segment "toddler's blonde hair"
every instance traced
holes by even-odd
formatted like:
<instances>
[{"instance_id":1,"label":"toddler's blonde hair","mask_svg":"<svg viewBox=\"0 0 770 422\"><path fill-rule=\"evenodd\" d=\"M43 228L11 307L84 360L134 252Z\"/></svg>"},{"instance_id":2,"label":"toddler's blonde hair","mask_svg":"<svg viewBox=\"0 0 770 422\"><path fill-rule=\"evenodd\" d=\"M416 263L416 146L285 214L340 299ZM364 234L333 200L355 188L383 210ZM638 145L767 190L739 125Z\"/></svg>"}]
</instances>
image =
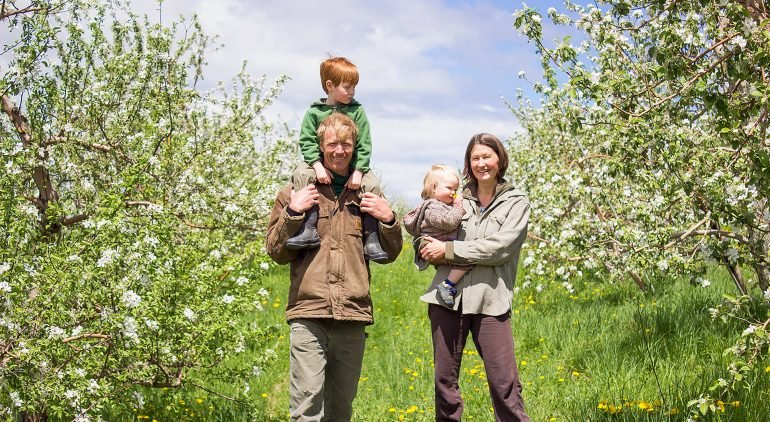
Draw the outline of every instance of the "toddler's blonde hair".
<instances>
[{"instance_id":1,"label":"toddler's blonde hair","mask_svg":"<svg viewBox=\"0 0 770 422\"><path fill-rule=\"evenodd\" d=\"M437 183L447 177L452 177L458 180L458 185L460 180L457 170L449 166L438 164L434 164L424 177L423 185L423 189L420 197L424 200L432 198L436 188Z\"/></svg>"}]
</instances>

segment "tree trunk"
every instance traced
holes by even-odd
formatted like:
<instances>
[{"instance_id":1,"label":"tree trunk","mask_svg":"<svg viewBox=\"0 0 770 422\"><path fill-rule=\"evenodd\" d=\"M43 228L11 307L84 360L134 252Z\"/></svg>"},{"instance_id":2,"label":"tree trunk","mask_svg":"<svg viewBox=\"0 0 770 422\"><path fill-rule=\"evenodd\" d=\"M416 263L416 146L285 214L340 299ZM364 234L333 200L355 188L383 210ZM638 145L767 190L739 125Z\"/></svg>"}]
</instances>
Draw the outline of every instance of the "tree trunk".
<instances>
[{"instance_id":1,"label":"tree trunk","mask_svg":"<svg viewBox=\"0 0 770 422\"><path fill-rule=\"evenodd\" d=\"M48 417L46 412L39 412L34 413L26 412L22 412L21 417L22 422L48 422Z\"/></svg>"},{"instance_id":2,"label":"tree trunk","mask_svg":"<svg viewBox=\"0 0 770 422\"><path fill-rule=\"evenodd\" d=\"M753 259L753 265L761 291L766 292L770 283L770 261L768 261L768 254L770 250L770 233L756 228L752 225L749 225L747 232L750 245L751 254ZM756 214L757 221L762 221L764 213L768 211L768 203L766 199L761 201Z\"/></svg>"}]
</instances>

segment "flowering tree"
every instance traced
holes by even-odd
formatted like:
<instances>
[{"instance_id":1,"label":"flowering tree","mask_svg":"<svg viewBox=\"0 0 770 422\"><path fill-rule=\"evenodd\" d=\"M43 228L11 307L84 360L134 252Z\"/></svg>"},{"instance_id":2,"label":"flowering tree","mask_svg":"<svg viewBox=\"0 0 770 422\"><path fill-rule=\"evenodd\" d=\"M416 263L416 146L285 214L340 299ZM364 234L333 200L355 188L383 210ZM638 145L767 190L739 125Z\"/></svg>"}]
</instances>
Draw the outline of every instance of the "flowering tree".
<instances>
[{"instance_id":1,"label":"flowering tree","mask_svg":"<svg viewBox=\"0 0 770 422\"><path fill-rule=\"evenodd\" d=\"M140 18L119 3L107 2L35 0L23 5L3 0L0 21L7 27L1 65L0 174L0 416L33 419L55 414L84 419L99 414L108 399L142 407L141 387L171 387L200 384L189 370L208 375L227 357L257 344L266 327L237 325L238 315L260 310L258 276L268 267L262 251L263 225L272 197L293 157L289 144L260 115L282 89L283 77L269 87L241 72L228 89L222 85L205 94L195 89L210 41L194 19L164 27ZM244 368L225 375L246 377Z\"/></svg>"},{"instance_id":2,"label":"flowering tree","mask_svg":"<svg viewBox=\"0 0 770 422\"><path fill-rule=\"evenodd\" d=\"M522 164L517 176L533 197L532 235L537 240L525 262L535 265L533 273L561 277L568 289L571 276L587 273L615 279L631 278L642 288L648 288L650 278L689 274L695 284L707 285L705 270L717 262L728 269L741 295L754 283L768 298L770 279L770 214L767 200L770 189L770 147L768 111L770 100L770 31L767 4L759 0L669 1L650 2L614 0L583 7L566 0L566 15L551 7L546 13L554 25L567 25L583 40L575 47L568 36L549 48L543 40L543 25L541 13L528 7L515 13L515 25L533 42L542 58L545 80L534 84L544 103L536 108L522 99L513 110L527 131L513 141L513 160ZM765 330L770 321L754 321L739 341L730 378L718 385L728 389L743 376L737 371L767 346ZM736 314L745 303L734 299L734 306L712 312L716 315ZM740 268L752 268L755 278L746 281ZM697 407L708 410L711 398L702 397Z\"/></svg>"}]
</instances>

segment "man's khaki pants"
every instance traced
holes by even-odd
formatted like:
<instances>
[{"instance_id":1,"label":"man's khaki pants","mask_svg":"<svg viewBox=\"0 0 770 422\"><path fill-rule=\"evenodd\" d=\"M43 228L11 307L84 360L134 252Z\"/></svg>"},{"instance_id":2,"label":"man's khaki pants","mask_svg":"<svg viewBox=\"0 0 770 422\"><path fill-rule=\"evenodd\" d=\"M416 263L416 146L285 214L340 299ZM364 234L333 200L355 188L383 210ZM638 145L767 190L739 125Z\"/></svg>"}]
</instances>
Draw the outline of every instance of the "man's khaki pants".
<instances>
[{"instance_id":1,"label":"man's khaki pants","mask_svg":"<svg viewBox=\"0 0 770 422\"><path fill-rule=\"evenodd\" d=\"M356 395L365 346L365 322L337 321L330 319L299 319L290 321L290 415L292 421L350 421L352 416L352 403Z\"/></svg>"}]
</instances>

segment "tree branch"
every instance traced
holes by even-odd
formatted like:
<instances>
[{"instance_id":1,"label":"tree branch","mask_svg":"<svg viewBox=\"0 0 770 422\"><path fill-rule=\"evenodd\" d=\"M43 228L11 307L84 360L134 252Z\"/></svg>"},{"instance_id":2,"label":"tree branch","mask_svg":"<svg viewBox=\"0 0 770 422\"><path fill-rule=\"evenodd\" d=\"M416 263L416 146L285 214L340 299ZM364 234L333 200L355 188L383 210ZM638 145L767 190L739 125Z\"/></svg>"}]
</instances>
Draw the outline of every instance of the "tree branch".
<instances>
[{"instance_id":1,"label":"tree branch","mask_svg":"<svg viewBox=\"0 0 770 422\"><path fill-rule=\"evenodd\" d=\"M62 342L67 343L87 338L89 338L110 339L112 336L104 334L92 333L83 333L85 334L81 334L63 339Z\"/></svg>"},{"instance_id":2,"label":"tree branch","mask_svg":"<svg viewBox=\"0 0 770 422\"><path fill-rule=\"evenodd\" d=\"M669 248L684 239L688 237L699 227L705 223L710 219L710 212L705 217L680 235L676 236L673 240L664 246L664 250Z\"/></svg>"},{"instance_id":3,"label":"tree branch","mask_svg":"<svg viewBox=\"0 0 770 422\"><path fill-rule=\"evenodd\" d=\"M732 232L714 229L710 229L706 230L694 230L687 235L712 236L717 236L729 238L739 241L739 242L747 245L750 244L749 240L742 235ZM670 236L671 239L682 238L683 239L686 232L678 232L680 233L675 233Z\"/></svg>"}]
</instances>

